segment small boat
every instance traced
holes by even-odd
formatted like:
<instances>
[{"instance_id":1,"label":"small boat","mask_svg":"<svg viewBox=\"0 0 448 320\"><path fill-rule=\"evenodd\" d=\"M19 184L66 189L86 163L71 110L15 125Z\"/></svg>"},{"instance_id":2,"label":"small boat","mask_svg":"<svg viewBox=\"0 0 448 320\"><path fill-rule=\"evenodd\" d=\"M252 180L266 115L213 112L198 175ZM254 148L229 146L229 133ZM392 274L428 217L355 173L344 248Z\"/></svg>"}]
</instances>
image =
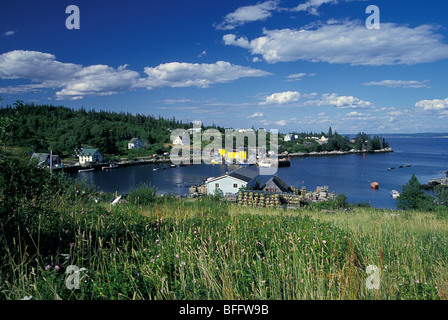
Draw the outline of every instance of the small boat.
<instances>
[{"instance_id":1,"label":"small boat","mask_svg":"<svg viewBox=\"0 0 448 320\"><path fill-rule=\"evenodd\" d=\"M291 164L289 159L279 159L278 162L279 167L289 167Z\"/></svg>"},{"instance_id":2,"label":"small boat","mask_svg":"<svg viewBox=\"0 0 448 320\"><path fill-rule=\"evenodd\" d=\"M177 166L174 164L169 165L172 167L170 168L175 168Z\"/></svg>"},{"instance_id":3,"label":"small boat","mask_svg":"<svg viewBox=\"0 0 448 320\"><path fill-rule=\"evenodd\" d=\"M110 204L113 205L117 204L121 199L122 197L122 195L118 195L120 196L117 196L112 200Z\"/></svg>"},{"instance_id":4,"label":"small boat","mask_svg":"<svg viewBox=\"0 0 448 320\"><path fill-rule=\"evenodd\" d=\"M392 197L394 198L398 198L400 195L400 193L396 190L391 190L391 192L390 192Z\"/></svg>"},{"instance_id":5,"label":"small boat","mask_svg":"<svg viewBox=\"0 0 448 320\"><path fill-rule=\"evenodd\" d=\"M273 162L264 160L258 163L259 168L260 167L271 167L275 164Z\"/></svg>"},{"instance_id":6,"label":"small boat","mask_svg":"<svg viewBox=\"0 0 448 320\"><path fill-rule=\"evenodd\" d=\"M90 168L88 169L81 169L77 171L79 172L85 172L94 171L94 168Z\"/></svg>"},{"instance_id":7,"label":"small boat","mask_svg":"<svg viewBox=\"0 0 448 320\"><path fill-rule=\"evenodd\" d=\"M412 167L411 166L410 164L408 164L404 166L408 167Z\"/></svg>"},{"instance_id":8,"label":"small boat","mask_svg":"<svg viewBox=\"0 0 448 320\"><path fill-rule=\"evenodd\" d=\"M153 168L153 171L158 171L160 169L158 168Z\"/></svg>"},{"instance_id":9,"label":"small boat","mask_svg":"<svg viewBox=\"0 0 448 320\"><path fill-rule=\"evenodd\" d=\"M374 189L378 189L379 187L379 183L377 182L372 182L371 184L371 188Z\"/></svg>"},{"instance_id":10,"label":"small boat","mask_svg":"<svg viewBox=\"0 0 448 320\"><path fill-rule=\"evenodd\" d=\"M115 164L111 164L108 166L104 166L103 165L102 170L106 170L116 168L119 166Z\"/></svg>"}]
</instances>

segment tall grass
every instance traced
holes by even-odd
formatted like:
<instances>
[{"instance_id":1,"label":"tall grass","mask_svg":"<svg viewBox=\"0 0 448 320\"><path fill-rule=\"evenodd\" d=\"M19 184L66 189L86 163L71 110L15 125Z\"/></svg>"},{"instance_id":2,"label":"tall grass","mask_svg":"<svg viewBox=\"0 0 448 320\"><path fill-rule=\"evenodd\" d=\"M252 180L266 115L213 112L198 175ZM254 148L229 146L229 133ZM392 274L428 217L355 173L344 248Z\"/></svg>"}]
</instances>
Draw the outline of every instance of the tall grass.
<instances>
[{"instance_id":1,"label":"tall grass","mask_svg":"<svg viewBox=\"0 0 448 320\"><path fill-rule=\"evenodd\" d=\"M148 205L120 204L113 207L87 202L75 207L70 203L61 202L52 219L51 228L33 238L35 242L18 243L22 237L12 237L16 243L8 247L2 268L1 295L2 299L20 299L30 295L36 299L300 299L446 299L448 290L447 261L448 221L426 212L401 213L370 208L358 208L350 212L332 213L315 209L289 210L243 207L207 198L194 201L168 198ZM70 264L81 268L79 289L67 289L65 270ZM377 265L380 270L380 288L369 290L366 285L368 265Z\"/></svg>"}]
</instances>

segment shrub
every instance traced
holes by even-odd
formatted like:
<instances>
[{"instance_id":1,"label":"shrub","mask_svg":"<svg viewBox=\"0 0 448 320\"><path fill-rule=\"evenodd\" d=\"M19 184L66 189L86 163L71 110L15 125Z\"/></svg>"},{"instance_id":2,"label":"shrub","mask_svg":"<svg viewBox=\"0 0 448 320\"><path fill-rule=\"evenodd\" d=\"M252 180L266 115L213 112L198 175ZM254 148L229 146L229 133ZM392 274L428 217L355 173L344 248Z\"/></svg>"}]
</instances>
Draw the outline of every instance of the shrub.
<instances>
[{"instance_id":1,"label":"shrub","mask_svg":"<svg viewBox=\"0 0 448 320\"><path fill-rule=\"evenodd\" d=\"M156 188L154 187L149 183L141 182L137 187L131 190L128 196L128 200L131 204L140 205L148 205L156 201Z\"/></svg>"}]
</instances>

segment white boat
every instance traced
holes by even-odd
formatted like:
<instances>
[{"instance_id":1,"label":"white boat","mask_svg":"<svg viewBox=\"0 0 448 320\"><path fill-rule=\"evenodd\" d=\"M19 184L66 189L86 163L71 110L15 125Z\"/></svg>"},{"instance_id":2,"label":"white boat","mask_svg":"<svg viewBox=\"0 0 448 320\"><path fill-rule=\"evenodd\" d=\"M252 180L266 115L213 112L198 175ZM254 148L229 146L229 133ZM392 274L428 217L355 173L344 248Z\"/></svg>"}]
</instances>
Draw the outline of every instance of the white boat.
<instances>
[{"instance_id":1,"label":"white boat","mask_svg":"<svg viewBox=\"0 0 448 320\"><path fill-rule=\"evenodd\" d=\"M400 195L400 193L396 190L392 190L391 192L391 196L394 198L398 198Z\"/></svg>"},{"instance_id":2,"label":"white boat","mask_svg":"<svg viewBox=\"0 0 448 320\"><path fill-rule=\"evenodd\" d=\"M79 172L83 172L94 171L94 168L90 168L88 169L81 169L77 171Z\"/></svg>"},{"instance_id":3,"label":"white boat","mask_svg":"<svg viewBox=\"0 0 448 320\"><path fill-rule=\"evenodd\" d=\"M123 195L120 195L116 197L111 201L111 205L115 205L116 204L121 200L122 196Z\"/></svg>"},{"instance_id":4,"label":"white boat","mask_svg":"<svg viewBox=\"0 0 448 320\"><path fill-rule=\"evenodd\" d=\"M259 168L260 167L271 167L275 164L273 162L265 160L264 160L258 163Z\"/></svg>"}]
</instances>

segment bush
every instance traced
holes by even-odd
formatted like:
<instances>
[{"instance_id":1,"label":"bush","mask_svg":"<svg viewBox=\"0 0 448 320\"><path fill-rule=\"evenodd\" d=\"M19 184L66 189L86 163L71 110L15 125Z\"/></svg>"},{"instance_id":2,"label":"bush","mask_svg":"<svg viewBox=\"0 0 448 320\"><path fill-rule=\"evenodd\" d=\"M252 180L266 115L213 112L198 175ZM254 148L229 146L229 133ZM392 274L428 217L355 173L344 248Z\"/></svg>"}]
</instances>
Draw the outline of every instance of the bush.
<instances>
[{"instance_id":1,"label":"bush","mask_svg":"<svg viewBox=\"0 0 448 320\"><path fill-rule=\"evenodd\" d=\"M148 205L155 202L156 198L156 188L151 185L150 183L141 182L137 187L131 190L128 196L128 200L131 204L140 205Z\"/></svg>"}]
</instances>

